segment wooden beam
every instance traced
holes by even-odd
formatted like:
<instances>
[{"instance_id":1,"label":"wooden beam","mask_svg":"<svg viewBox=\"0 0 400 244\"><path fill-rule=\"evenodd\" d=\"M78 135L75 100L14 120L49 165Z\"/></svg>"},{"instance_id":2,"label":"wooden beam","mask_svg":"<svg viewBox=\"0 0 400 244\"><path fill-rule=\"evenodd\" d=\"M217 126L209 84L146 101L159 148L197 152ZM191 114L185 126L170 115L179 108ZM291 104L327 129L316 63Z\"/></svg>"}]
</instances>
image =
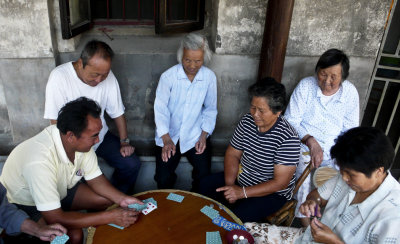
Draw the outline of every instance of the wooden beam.
<instances>
[{"instance_id":1,"label":"wooden beam","mask_svg":"<svg viewBox=\"0 0 400 244\"><path fill-rule=\"evenodd\" d=\"M294 4L294 0L269 0L268 2L262 46L260 56L260 61L259 65L258 78L271 77L275 78L279 82L281 82L284 62L292 15Z\"/></svg>"}]
</instances>

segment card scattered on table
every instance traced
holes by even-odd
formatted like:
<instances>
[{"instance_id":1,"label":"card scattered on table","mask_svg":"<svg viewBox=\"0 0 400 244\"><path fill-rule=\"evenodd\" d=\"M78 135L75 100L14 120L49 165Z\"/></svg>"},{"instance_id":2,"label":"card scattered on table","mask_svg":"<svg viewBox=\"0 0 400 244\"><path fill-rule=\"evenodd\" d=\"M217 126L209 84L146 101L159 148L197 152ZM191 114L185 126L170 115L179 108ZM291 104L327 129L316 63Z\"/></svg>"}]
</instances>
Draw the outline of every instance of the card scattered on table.
<instances>
[{"instance_id":1,"label":"card scattered on table","mask_svg":"<svg viewBox=\"0 0 400 244\"><path fill-rule=\"evenodd\" d=\"M128 208L132 208L137 210L136 211L140 212L145 209L147 208L147 203L141 204L136 203L134 204L130 204L129 203Z\"/></svg>"},{"instance_id":2,"label":"card scattered on table","mask_svg":"<svg viewBox=\"0 0 400 244\"><path fill-rule=\"evenodd\" d=\"M184 197L184 196L172 193L170 193L167 198L169 200L175 201L181 203L183 201Z\"/></svg>"},{"instance_id":3,"label":"card scattered on table","mask_svg":"<svg viewBox=\"0 0 400 244\"><path fill-rule=\"evenodd\" d=\"M209 244L222 244L222 241L219 231L214 231L216 232L206 232L206 243Z\"/></svg>"},{"instance_id":4,"label":"card scattered on table","mask_svg":"<svg viewBox=\"0 0 400 244\"><path fill-rule=\"evenodd\" d=\"M124 227L114 224L110 223L112 224L107 224L110 226L123 230L124 228Z\"/></svg>"},{"instance_id":5,"label":"card scattered on table","mask_svg":"<svg viewBox=\"0 0 400 244\"><path fill-rule=\"evenodd\" d=\"M146 215L153 211L153 210L157 209L157 206L150 202L147 203L147 208L142 211L142 213Z\"/></svg>"},{"instance_id":6,"label":"card scattered on table","mask_svg":"<svg viewBox=\"0 0 400 244\"><path fill-rule=\"evenodd\" d=\"M53 244L63 244L67 242L69 238L69 236L65 234L61 235L63 236L56 236L56 238L50 243Z\"/></svg>"},{"instance_id":7,"label":"card scattered on table","mask_svg":"<svg viewBox=\"0 0 400 244\"><path fill-rule=\"evenodd\" d=\"M200 211L206 215L211 219L213 219L219 216L219 212L213 208L209 206L207 206L207 205L203 207Z\"/></svg>"}]
</instances>

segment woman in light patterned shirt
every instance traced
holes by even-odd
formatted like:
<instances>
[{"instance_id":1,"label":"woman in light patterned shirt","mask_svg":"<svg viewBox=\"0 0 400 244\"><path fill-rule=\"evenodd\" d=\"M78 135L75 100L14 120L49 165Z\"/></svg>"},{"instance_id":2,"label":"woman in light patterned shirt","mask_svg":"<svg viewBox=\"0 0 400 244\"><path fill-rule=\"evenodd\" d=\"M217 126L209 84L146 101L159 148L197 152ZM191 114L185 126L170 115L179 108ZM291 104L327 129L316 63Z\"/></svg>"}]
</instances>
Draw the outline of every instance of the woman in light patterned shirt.
<instances>
[{"instance_id":1,"label":"woman in light patterned shirt","mask_svg":"<svg viewBox=\"0 0 400 244\"><path fill-rule=\"evenodd\" d=\"M373 243L395 244L400 242L400 186L399 182L390 174L389 170L393 164L394 150L389 138L380 130L372 127L357 127L350 130L338 137L337 141L330 151L332 157L340 168L340 174L329 180L319 188L314 190L307 196L307 200L300 206L300 212L312 220L308 229L272 226L267 224L247 223L245 225L256 239L256 243ZM322 207L325 208L320 221Z\"/></svg>"}]
</instances>

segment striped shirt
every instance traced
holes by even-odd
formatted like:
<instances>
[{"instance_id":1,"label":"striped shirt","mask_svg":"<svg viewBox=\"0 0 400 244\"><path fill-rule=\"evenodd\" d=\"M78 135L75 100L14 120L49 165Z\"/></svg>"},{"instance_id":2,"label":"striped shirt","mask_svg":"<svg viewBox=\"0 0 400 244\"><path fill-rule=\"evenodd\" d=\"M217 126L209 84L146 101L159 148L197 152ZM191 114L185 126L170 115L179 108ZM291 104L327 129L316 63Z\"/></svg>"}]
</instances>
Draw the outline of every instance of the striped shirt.
<instances>
[{"instance_id":1,"label":"striped shirt","mask_svg":"<svg viewBox=\"0 0 400 244\"><path fill-rule=\"evenodd\" d=\"M241 159L238 180L240 186L250 186L269 181L274 178L274 165L297 166L299 160L300 150L300 142L297 133L294 128L290 125L286 119L280 116L274 125L266 132L259 132L252 116L249 113L244 115L238 125L230 142L231 146L238 150L243 151ZM290 201L295 183L295 178L294 174L287 188L277 192L280 195L285 197Z\"/></svg>"}]
</instances>

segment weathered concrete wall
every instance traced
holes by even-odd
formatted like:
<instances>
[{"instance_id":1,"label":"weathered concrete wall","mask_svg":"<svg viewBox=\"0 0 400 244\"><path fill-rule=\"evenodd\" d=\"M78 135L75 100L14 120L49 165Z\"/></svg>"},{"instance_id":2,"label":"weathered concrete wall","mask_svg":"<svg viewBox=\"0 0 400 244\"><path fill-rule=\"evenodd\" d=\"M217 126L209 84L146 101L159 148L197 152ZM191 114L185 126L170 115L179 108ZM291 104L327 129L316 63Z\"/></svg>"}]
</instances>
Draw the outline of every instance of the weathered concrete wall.
<instances>
[{"instance_id":1,"label":"weathered concrete wall","mask_svg":"<svg viewBox=\"0 0 400 244\"><path fill-rule=\"evenodd\" d=\"M307 1L309 0L296 0L294 8L287 51L287 55L292 56L318 56L328 49L334 47L344 50L349 56L376 57L383 33L386 19L390 6L391 0L374 0L370 1L358 0L351 1L335 0Z\"/></svg>"},{"instance_id":2,"label":"weathered concrete wall","mask_svg":"<svg viewBox=\"0 0 400 244\"><path fill-rule=\"evenodd\" d=\"M100 39L109 43L116 53L112 68L120 83L128 124L128 132L140 154L151 154L154 143L154 124L153 105L156 87L161 73L176 63L176 52L181 35L168 35L156 36L151 28L112 29L113 41L107 38L96 29L69 40L62 40L60 26L58 1L42 0L21 2L0 0L0 92L0 145L0 154L8 152L12 145L38 132L49 123L42 119L44 104L44 91L49 73L54 65L77 59L81 46L90 38ZM282 81L290 93L301 78L312 75L317 58L326 48L337 47L343 49L350 57L351 67L349 80L355 84L363 102L382 35L390 0L352 1L336 0L330 1L326 0L320 1L296 0L295 3ZM216 147L215 154L222 155L239 118L248 111L247 87L255 81L257 72L266 10L268 0L241 1L237 0L206 0L206 28L202 31L209 36L215 51L210 67L217 75L219 96L217 125L212 139Z\"/></svg>"},{"instance_id":3,"label":"weathered concrete wall","mask_svg":"<svg viewBox=\"0 0 400 244\"><path fill-rule=\"evenodd\" d=\"M389 10L391 0L374 0L370 1L358 0L351 1L337 0L324 0L318 1L296 0L294 6L287 50L287 56L319 56L326 50L333 47L342 49L350 56L375 57L381 40L387 15ZM216 48L216 54L230 54L259 55L262 39L268 0L243 1L237 0L218 0L217 36L219 36L220 47Z\"/></svg>"},{"instance_id":4,"label":"weathered concrete wall","mask_svg":"<svg viewBox=\"0 0 400 244\"><path fill-rule=\"evenodd\" d=\"M261 49L261 44L265 20L267 0L242 1L243 0L219 0L218 12L217 35L216 54L243 54L245 55L254 54L258 55Z\"/></svg>"},{"instance_id":5,"label":"weathered concrete wall","mask_svg":"<svg viewBox=\"0 0 400 244\"><path fill-rule=\"evenodd\" d=\"M25 58L48 57L53 57L53 52L51 36L49 31L50 27L48 8L48 0L22 1L12 1L0 0L0 58Z\"/></svg>"},{"instance_id":6,"label":"weathered concrete wall","mask_svg":"<svg viewBox=\"0 0 400 244\"><path fill-rule=\"evenodd\" d=\"M44 89L49 72L55 67L53 41L50 29L49 10L48 5L50 1L46 0L24 1L10 1L0 0L0 106L0 154L8 153L14 145L35 134L49 122L42 119L43 114L44 94Z\"/></svg>"}]
</instances>

